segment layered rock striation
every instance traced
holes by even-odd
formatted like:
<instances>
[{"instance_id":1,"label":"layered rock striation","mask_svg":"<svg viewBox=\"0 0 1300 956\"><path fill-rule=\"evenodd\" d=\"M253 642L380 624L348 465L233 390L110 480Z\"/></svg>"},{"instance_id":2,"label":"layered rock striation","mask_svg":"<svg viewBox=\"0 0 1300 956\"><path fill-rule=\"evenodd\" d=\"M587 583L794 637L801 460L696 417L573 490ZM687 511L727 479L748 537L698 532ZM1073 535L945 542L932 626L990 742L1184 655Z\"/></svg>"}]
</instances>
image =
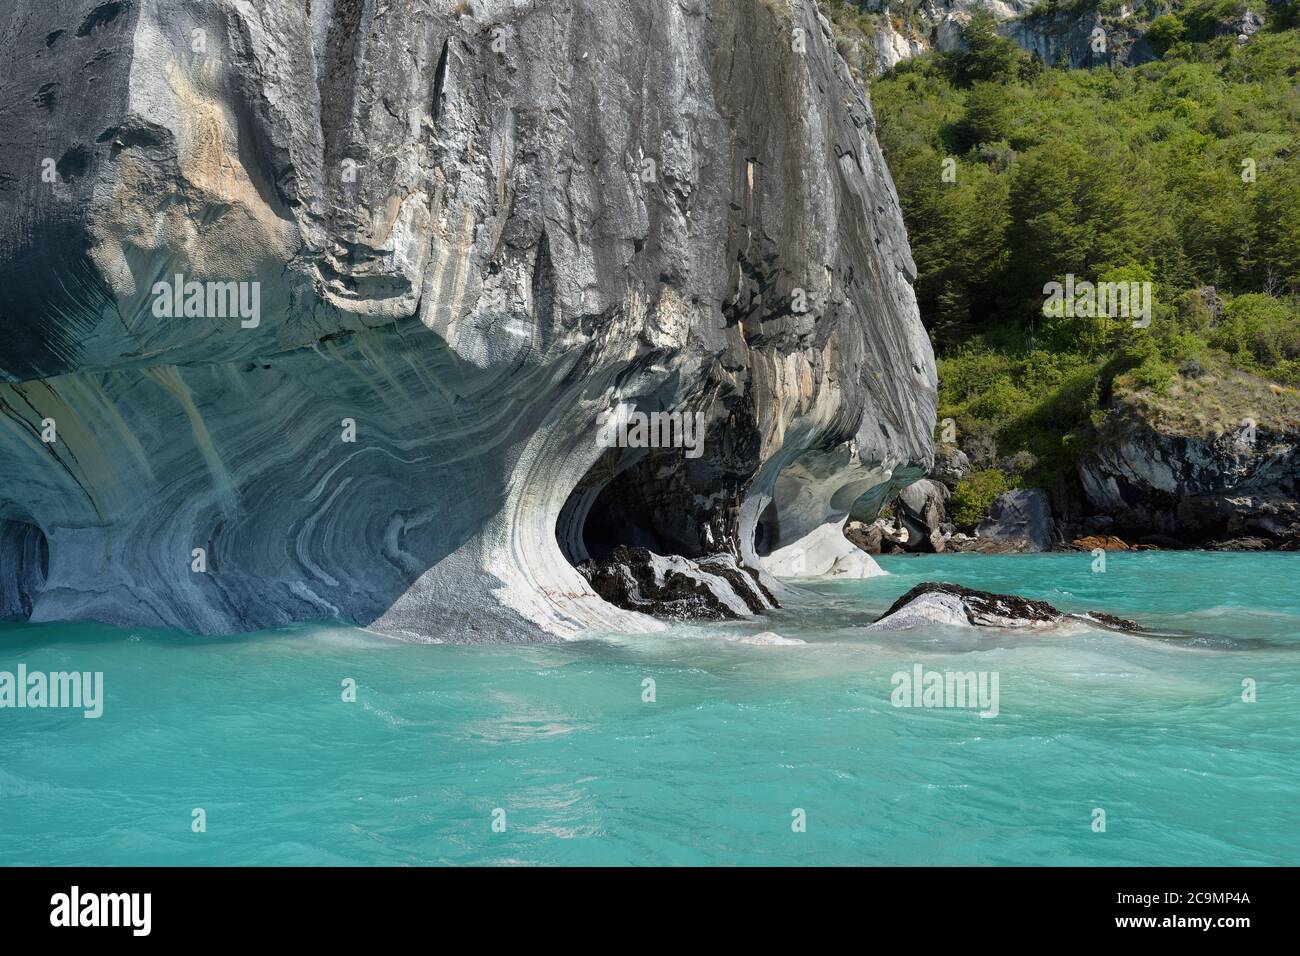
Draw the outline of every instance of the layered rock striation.
<instances>
[{"instance_id":1,"label":"layered rock striation","mask_svg":"<svg viewBox=\"0 0 1300 956\"><path fill-rule=\"evenodd\" d=\"M654 626L652 620L604 601L575 568L625 545L694 560L722 553L756 569L763 555L874 507L930 467L936 370L911 287L915 275L893 185L874 138L872 112L810 0L716 0L665 4L628 0L503 0L397 5L374 1L13 0L0 15L0 52L8 75L0 134L0 329L0 613L225 633L330 617L418 640L521 640ZM635 415L668 423L648 439Z\"/></svg>"}]
</instances>

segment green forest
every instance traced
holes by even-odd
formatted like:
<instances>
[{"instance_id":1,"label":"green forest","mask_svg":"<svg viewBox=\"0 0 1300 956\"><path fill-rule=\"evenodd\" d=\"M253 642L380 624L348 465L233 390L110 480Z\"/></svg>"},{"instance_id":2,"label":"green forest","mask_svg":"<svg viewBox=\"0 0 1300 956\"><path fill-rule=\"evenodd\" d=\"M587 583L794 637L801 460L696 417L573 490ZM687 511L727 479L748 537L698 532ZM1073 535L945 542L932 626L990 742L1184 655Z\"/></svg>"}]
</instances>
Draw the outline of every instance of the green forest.
<instances>
[{"instance_id":1,"label":"green forest","mask_svg":"<svg viewBox=\"0 0 1300 956\"><path fill-rule=\"evenodd\" d=\"M879 137L898 189L918 273L915 292L940 363L940 419L952 418L976 469L953 496L957 523L970 523L991 498L1015 484L1050 485L1089 441L1108 399L1118 390L1144 393L1154 405L1205 423L1199 408L1233 398L1181 387L1190 379L1239 389L1243 380L1290 395L1300 383L1300 4L1269 6L1265 27L1247 43L1216 34L1215 25L1245 6L1235 0L1174 5L1147 21L1147 38L1161 59L1141 66L1068 70L1038 61L998 34L991 16L978 13L965 30L967 51L926 55L906 62L869 84ZM1079 281L1151 283L1150 323L1137 328L1129 317L1045 312L1045 286L1072 278ZM1096 0L1075 0L1079 8L1098 8ZM1052 11L1069 4L1050 0Z\"/></svg>"}]
</instances>

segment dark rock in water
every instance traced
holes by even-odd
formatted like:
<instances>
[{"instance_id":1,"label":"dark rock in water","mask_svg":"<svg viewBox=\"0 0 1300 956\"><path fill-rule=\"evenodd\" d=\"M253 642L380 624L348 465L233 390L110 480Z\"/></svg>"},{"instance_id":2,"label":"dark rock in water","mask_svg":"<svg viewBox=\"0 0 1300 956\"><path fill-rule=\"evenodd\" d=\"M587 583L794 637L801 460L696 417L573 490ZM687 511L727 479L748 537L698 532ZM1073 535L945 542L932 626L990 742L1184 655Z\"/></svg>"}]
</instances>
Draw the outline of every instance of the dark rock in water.
<instances>
[{"instance_id":1,"label":"dark rock in water","mask_svg":"<svg viewBox=\"0 0 1300 956\"><path fill-rule=\"evenodd\" d=\"M916 586L902 596L870 627L883 630L899 629L928 624L937 624L1016 628L1055 625L1069 618L1081 620L1110 629L1136 632L1143 629L1135 623L1104 612L1087 612L1083 614L1066 614L1047 602L1029 599L1018 596L981 591L943 582L926 582Z\"/></svg>"},{"instance_id":2,"label":"dark rock in water","mask_svg":"<svg viewBox=\"0 0 1300 956\"><path fill-rule=\"evenodd\" d=\"M733 556L724 554L710 556L697 562L678 556L659 556L645 548L618 546L602 561L590 560L577 567L599 596L619 607L674 621L736 619L746 617L779 606L770 591L762 584L757 573L739 564Z\"/></svg>"},{"instance_id":3,"label":"dark rock in water","mask_svg":"<svg viewBox=\"0 0 1300 956\"><path fill-rule=\"evenodd\" d=\"M974 590L958 585L940 582L925 582L911 589L898 599L882 617L882 621L903 609L916 600L930 594L950 595L960 601L968 623L981 626L1023 626L1027 624L1055 623L1062 617L1061 613L1049 603L1015 596Z\"/></svg>"},{"instance_id":4,"label":"dark rock in water","mask_svg":"<svg viewBox=\"0 0 1300 956\"><path fill-rule=\"evenodd\" d=\"M1082 614L1076 615L1072 614L1071 617L1097 624L1108 629L1132 632L1140 632L1144 630L1141 626L1130 620L1103 612L1095 611L1089 611Z\"/></svg>"},{"instance_id":5,"label":"dark rock in water","mask_svg":"<svg viewBox=\"0 0 1300 956\"><path fill-rule=\"evenodd\" d=\"M743 600L753 613L760 613L780 606L774 595L764 584L759 573L750 568L743 566L733 555L722 553L700 559L696 562L702 571L722 578L732 585L734 593Z\"/></svg>"},{"instance_id":6,"label":"dark rock in water","mask_svg":"<svg viewBox=\"0 0 1300 956\"><path fill-rule=\"evenodd\" d=\"M1048 494L1041 488L1025 488L1006 492L995 500L986 517L975 530L979 541L1004 546L1004 550L1034 552L1049 551L1052 546L1054 526ZM986 550L981 546L976 550Z\"/></svg>"},{"instance_id":7,"label":"dark rock in water","mask_svg":"<svg viewBox=\"0 0 1300 956\"><path fill-rule=\"evenodd\" d=\"M1209 550L1236 552L1254 552L1271 550L1275 547L1274 543L1255 536L1247 536L1224 540L1208 542L1206 546Z\"/></svg>"}]
</instances>

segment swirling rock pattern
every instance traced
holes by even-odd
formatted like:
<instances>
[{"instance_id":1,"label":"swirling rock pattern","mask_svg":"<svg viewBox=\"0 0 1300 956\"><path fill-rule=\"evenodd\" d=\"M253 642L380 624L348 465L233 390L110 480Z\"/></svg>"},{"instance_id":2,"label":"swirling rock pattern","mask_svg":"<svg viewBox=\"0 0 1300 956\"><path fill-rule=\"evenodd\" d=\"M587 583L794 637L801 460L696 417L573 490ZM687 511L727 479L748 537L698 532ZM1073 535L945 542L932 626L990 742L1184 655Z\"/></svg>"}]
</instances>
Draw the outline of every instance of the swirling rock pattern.
<instances>
[{"instance_id":1,"label":"swirling rock pattern","mask_svg":"<svg viewBox=\"0 0 1300 956\"><path fill-rule=\"evenodd\" d=\"M479 0L392 4L376 0L99 0L13 0L0 15L0 52L8 76L0 126L0 330L0 613L224 633L332 617L419 640L526 640L655 625L596 596L574 566L625 543L692 558L723 551L755 568L764 552L873 506L929 467L936 373L910 285L915 275L892 183L874 139L872 115L810 0ZM706 415L701 455L679 448L601 447L600 418L615 405ZM158 284L174 279L256 290L257 314L160 315Z\"/></svg>"}]
</instances>

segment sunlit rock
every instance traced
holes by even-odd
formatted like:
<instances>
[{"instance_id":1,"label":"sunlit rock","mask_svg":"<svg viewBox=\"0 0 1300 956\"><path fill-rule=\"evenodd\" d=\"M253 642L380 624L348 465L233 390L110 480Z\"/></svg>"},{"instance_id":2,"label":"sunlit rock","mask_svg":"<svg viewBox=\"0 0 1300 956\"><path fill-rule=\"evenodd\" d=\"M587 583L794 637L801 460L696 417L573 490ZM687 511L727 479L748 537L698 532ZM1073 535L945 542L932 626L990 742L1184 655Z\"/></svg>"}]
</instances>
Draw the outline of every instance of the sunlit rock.
<instances>
[{"instance_id":1,"label":"sunlit rock","mask_svg":"<svg viewBox=\"0 0 1300 956\"><path fill-rule=\"evenodd\" d=\"M222 633L333 618L416 640L530 640L655 627L655 620L602 600L575 567L626 544L693 561L724 554L748 568L824 524L863 514L930 467L936 371L912 292L915 269L869 107L810 0L653 4L635 0L440 0L426 5L222 0L198 4L85 2L40 9L12 4L0 12L0 51L12 66L0 185L8 212L0 229L0 520L36 529L0 536L4 613ZM602 423L620 406L704 424L702 438L601 442Z\"/></svg>"}]
</instances>

